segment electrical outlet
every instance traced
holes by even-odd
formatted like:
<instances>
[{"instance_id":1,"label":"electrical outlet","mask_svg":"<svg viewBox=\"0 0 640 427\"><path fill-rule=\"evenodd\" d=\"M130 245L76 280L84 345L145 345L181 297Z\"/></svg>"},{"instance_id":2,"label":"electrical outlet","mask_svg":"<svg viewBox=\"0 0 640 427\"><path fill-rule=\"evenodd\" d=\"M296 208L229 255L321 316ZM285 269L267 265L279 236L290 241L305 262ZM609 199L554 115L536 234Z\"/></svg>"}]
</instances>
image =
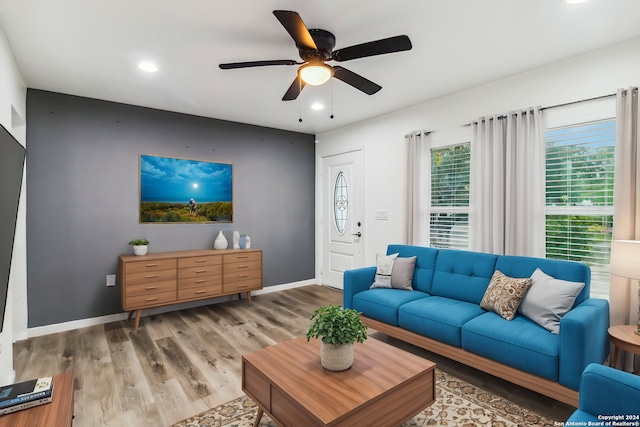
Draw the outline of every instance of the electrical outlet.
<instances>
[{"instance_id":1,"label":"electrical outlet","mask_svg":"<svg viewBox=\"0 0 640 427\"><path fill-rule=\"evenodd\" d=\"M116 274L106 275L106 285L107 287L111 287L115 286L116 282Z\"/></svg>"}]
</instances>

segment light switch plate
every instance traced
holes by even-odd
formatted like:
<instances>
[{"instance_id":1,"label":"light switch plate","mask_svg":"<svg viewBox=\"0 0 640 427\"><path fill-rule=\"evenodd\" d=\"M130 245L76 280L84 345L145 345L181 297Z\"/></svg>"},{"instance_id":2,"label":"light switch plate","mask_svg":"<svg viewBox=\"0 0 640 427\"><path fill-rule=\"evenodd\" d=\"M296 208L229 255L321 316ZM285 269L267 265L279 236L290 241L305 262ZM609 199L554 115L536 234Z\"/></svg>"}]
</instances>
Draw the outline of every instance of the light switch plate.
<instances>
[{"instance_id":1,"label":"light switch plate","mask_svg":"<svg viewBox=\"0 0 640 427\"><path fill-rule=\"evenodd\" d=\"M378 220L382 220L387 221L388 219L388 211L386 210L377 210L375 213L375 219Z\"/></svg>"}]
</instances>

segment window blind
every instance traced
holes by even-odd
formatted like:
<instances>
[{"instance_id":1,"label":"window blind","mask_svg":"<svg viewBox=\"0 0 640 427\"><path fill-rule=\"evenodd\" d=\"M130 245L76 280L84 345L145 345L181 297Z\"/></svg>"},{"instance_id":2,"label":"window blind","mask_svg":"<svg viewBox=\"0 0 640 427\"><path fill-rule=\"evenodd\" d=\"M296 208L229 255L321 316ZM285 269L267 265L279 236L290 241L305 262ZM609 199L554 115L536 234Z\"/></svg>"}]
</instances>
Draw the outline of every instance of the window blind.
<instances>
[{"instance_id":1,"label":"window blind","mask_svg":"<svg viewBox=\"0 0 640 427\"><path fill-rule=\"evenodd\" d=\"M431 149L431 205L429 209L430 221L430 245L434 247L462 249L468 248L469 183L470 169L470 143Z\"/></svg>"},{"instance_id":2,"label":"window blind","mask_svg":"<svg viewBox=\"0 0 640 427\"><path fill-rule=\"evenodd\" d=\"M546 138L546 258L580 261L588 264L592 270L592 294L608 295L609 271L609 261L613 215L614 158L615 138L615 120L604 120L547 130Z\"/></svg>"}]
</instances>

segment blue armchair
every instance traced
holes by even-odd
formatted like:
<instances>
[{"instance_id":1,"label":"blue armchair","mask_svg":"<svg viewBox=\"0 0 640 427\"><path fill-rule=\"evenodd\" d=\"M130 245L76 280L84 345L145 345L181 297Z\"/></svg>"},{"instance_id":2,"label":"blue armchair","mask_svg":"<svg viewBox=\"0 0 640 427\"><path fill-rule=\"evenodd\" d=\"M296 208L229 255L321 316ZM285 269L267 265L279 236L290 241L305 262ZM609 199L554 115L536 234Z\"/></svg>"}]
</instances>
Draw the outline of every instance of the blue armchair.
<instances>
[{"instance_id":1,"label":"blue armchair","mask_svg":"<svg viewBox=\"0 0 640 427\"><path fill-rule=\"evenodd\" d=\"M587 366L582 374L579 392L579 408L569 417L568 422L590 422L617 421L640 422L640 376L594 363Z\"/></svg>"}]
</instances>

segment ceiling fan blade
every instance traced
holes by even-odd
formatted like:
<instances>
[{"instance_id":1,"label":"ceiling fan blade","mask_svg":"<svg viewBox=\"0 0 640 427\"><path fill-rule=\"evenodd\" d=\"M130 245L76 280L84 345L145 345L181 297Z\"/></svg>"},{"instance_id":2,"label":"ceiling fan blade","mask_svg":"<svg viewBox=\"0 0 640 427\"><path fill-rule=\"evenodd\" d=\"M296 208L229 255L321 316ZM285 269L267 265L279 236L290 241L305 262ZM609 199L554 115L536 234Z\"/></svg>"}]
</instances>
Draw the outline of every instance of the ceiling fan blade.
<instances>
[{"instance_id":1,"label":"ceiling fan blade","mask_svg":"<svg viewBox=\"0 0 640 427\"><path fill-rule=\"evenodd\" d=\"M283 97L281 101L286 101L295 100L299 95L302 89L306 84L298 75Z\"/></svg>"},{"instance_id":2,"label":"ceiling fan blade","mask_svg":"<svg viewBox=\"0 0 640 427\"><path fill-rule=\"evenodd\" d=\"M336 61L344 61L366 57L403 51L409 50L413 47L408 36L403 35L388 38L347 47L334 51L331 58Z\"/></svg>"},{"instance_id":3,"label":"ceiling fan blade","mask_svg":"<svg viewBox=\"0 0 640 427\"><path fill-rule=\"evenodd\" d=\"M333 67L334 71L334 77L356 88L369 95L372 95L379 91L382 87L371 81L349 70L339 66Z\"/></svg>"},{"instance_id":4,"label":"ceiling fan blade","mask_svg":"<svg viewBox=\"0 0 640 427\"><path fill-rule=\"evenodd\" d=\"M278 10L274 10L273 13L290 35L295 42L296 46L312 50L317 50L317 47L307 28L298 14L298 13L292 11Z\"/></svg>"},{"instance_id":5,"label":"ceiling fan blade","mask_svg":"<svg viewBox=\"0 0 640 427\"><path fill-rule=\"evenodd\" d=\"M252 61L244 62L230 63L220 64L219 67L224 70L227 69L231 69L244 68L264 66L281 65L295 65L300 63L293 60L268 60L266 61Z\"/></svg>"}]
</instances>

